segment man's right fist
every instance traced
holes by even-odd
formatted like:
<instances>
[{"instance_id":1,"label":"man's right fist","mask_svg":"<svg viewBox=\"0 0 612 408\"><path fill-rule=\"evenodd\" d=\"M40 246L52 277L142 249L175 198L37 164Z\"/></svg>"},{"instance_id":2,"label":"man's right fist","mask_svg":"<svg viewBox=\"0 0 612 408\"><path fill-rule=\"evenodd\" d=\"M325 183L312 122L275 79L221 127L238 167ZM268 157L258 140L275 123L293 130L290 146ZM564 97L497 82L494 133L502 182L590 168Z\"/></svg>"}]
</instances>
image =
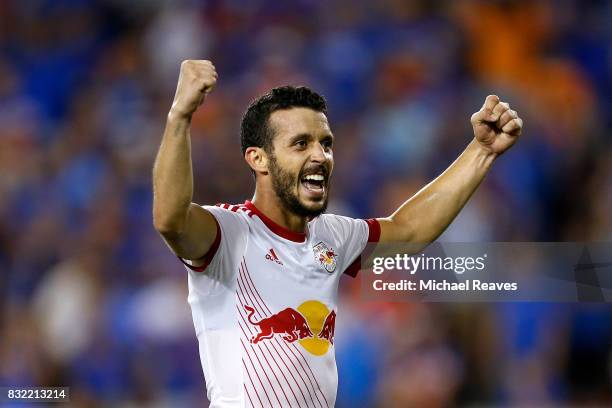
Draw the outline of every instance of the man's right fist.
<instances>
[{"instance_id":1,"label":"man's right fist","mask_svg":"<svg viewBox=\"0 0 612 408\"><path fill-rule=\"evenodd\" d=\"M186 60L182 62L176 91L171 111L181 116L190 117L204 100L207 93L211 91L216 83L218 75L212 62L205 60Z\"/></svg>"}]
</instances>

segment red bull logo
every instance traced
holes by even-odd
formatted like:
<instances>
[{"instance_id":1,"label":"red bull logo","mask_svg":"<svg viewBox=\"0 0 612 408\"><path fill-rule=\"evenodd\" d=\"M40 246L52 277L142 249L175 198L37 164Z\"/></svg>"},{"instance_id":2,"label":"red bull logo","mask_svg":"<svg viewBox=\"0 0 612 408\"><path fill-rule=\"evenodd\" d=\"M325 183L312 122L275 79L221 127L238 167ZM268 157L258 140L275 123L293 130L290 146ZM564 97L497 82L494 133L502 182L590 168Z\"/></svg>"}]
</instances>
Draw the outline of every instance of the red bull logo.
<instances>
[{"instance_id":1,"label":"red bull logo","mask_svg":"<svg viewBox=\"0 0 612 408\"><path fill-rule=\"evenodd\" d=\"M329 341L332 345L334 344L333 339L334 339L335 323L336 313L332 310L326 318L322 328L319 334L318 333L318 338L325 339Z\"/></svg>"},{"instance_id":2,"label":"red bull logo","mask_svg":"<svg viewBox=\"0 0 612 408\"><path fill-rule=\"evenodd\" d=\"M313 333L310 329L306 320L299 312L292 308L287 308L275 314L257 321L252 318L255 311L252 307L245 305L244 307L248 314L248 319L251 324L258 326L260 332L249 340L251 343L256 344L260 341L267 339L271 339L274 335L278 334L286 341L290 343L303 338L313 337Z\"/></svg>"},{"instance_id":3,"label":"red bull logo","mask_svg":"<svg viewBox=\"0 0 612 408\"><path fill-rule=\"evenodd\" d=\"M327 272L331 273L335 270L337 261L336 263L337 254L322 241L313 246L313 250L315 258L319 263Z\"/></svg>"},{"instance_id":4,"label":"red bull logo","mask_svg":"<svg viewBox=\"0 0 612 408\"><path fill-rule=\"evenodd\" d=\"M333 345L334 338L336 311L331 311L321 302L314 300L303 302L296 310L290 307L257 321L253 316L256 310L252 307L247 305L243 306L248 314L248 320L252 325L257 326L259 332L248 340L254 345L264 340L269 340L276 336L278 336L288 343L298 342L305 350L315 355L324 355L328 351L330 344Z\"/></svg>"}]
</instances>

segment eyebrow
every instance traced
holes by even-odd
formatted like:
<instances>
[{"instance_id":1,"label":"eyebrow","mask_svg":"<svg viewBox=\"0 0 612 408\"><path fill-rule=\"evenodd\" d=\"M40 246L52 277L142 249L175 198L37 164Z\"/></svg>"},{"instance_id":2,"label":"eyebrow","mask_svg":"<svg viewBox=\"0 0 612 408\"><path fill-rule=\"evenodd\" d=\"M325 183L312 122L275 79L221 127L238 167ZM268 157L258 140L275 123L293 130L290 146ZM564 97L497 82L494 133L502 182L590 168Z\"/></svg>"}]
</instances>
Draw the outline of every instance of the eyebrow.
<instances>
[{"instance_id":1,"label":"eyebrow","mask_svg":"<svg viewBox=\"0 0 612 408\"><path fill-rule=\"evenodd\" d=\"M305 139L309 140L313 139L313 138L312 134L308 133L301 133L294 136L289 139L289 144L292 144L301 139ZM334 135L331 133L327 133L322 136L322 139L329 139L334 140Z\"/></svg>"},{"instance_id":2,"label":"eyebrow","mask_svg":"<svg viewBox=\"0 0 612 408\"><path fill-rule=\"evenodd\" d=\"M312 135L308 133L301 133L294 136L293 136L289 139L289 143L292 144L297 141L301 139L312 139Z\"/></svg>"}]
</instances>

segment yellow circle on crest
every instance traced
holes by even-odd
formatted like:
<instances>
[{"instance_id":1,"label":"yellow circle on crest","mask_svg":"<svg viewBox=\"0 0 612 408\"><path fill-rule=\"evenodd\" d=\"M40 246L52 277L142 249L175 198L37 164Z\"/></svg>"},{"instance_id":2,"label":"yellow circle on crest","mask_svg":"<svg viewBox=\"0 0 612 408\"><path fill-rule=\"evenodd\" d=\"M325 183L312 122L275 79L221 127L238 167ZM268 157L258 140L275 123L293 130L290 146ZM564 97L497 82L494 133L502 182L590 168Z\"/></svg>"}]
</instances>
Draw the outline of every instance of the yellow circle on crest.
<instances>
[{"instance_id":1,"label":"yellow circle on crest","mask_svg":"<svg viewBox=\"0 0 612 408\"><path fill-rule=\"evenodd\" d=\"M325 320L330 312L326 305L316 300L311 300L303 303L296 309L305 317L313 334L313 338L307 338L299 340L300 345L313 355L324 355L328 350L330 344L327 340L318 338L317 335L321 332Z\"/></svg>"}]
</instances>

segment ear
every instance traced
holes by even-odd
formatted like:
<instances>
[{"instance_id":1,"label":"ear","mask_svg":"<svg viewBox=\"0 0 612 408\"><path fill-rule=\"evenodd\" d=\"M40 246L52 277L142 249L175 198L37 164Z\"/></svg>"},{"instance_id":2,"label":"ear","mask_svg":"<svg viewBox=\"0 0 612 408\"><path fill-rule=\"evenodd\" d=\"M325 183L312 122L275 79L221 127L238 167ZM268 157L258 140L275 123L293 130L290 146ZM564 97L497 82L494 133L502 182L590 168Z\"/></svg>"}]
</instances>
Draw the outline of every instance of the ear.
<instances>
[{"instance_id":1,"label":"ear","mask_svg":"<svg viewBox=\"0 0 612 408\"><path fill-rule=\"evenodd\" d=\"M245 152L244 156L246 161L254 172L257 173L268 174L268 157L266 153L263 148L257 147L248 147Z\"/></svg>"}]
</instances>

